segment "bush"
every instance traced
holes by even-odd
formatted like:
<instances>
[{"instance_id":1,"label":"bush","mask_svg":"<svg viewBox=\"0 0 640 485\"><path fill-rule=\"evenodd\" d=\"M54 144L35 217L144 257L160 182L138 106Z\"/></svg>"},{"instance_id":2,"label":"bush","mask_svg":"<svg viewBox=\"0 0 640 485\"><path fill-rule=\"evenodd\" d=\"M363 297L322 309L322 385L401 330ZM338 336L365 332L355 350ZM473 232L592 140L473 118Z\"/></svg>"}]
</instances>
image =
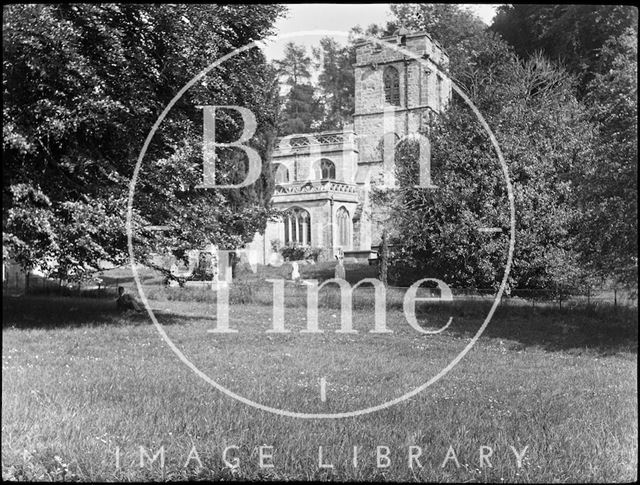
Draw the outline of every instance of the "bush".
<instances>
[{"instance_id":1,"label":"bush","mask_svg":"<svg viewBox=\"0 0 640 485\"><path fill-rule=\"evenodd\" d=\"M323 248L315 248L306 246L302 246L297 243L288 243L288 244L280 248L279 252L286 261L296 261L308 259L311 259L317 262L319 256L322 254Z\"/></svg>"},{"instance_id":2,"label":"bush","mask_svg":"<svg viewBox=\"0 0 640 485\"><path fill-rule=\"evenodd\" d=\"M271 247L273 252L280 252L280 251L282 247L282 243L279 239L275 239L271 241Z\"/></svg>"}]
</instances>

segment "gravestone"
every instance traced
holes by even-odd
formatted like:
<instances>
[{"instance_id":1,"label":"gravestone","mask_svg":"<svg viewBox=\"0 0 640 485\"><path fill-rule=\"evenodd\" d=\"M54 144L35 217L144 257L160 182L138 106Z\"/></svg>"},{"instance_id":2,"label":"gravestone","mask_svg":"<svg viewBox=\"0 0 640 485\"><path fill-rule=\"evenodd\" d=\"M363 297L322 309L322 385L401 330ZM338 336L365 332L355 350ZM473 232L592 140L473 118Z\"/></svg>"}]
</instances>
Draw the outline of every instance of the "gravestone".
<instances>
[{"instance_id":1,"label":"gravestone","mask_svg":"<svg viewBox=\"0 0 640 485\"><path fill-rule=\"evenodd\" d=\"M296 282L300 280L300 276L298 264L297 262L293 262L291 263L292 267L291 279Z\"/></svg>"},{"instance_id":2,"label":"gravestone","mask_svg":"<svg viewBox=\"0 0 640 485\"><path fill-rule=\"evenodd\" d=\"M336 253L337 264L334 271L334 277L337 279L346 279L346 274L344 266L344 254L342 248L339 247L337 255Z\"/></svg>"}]
</instances>

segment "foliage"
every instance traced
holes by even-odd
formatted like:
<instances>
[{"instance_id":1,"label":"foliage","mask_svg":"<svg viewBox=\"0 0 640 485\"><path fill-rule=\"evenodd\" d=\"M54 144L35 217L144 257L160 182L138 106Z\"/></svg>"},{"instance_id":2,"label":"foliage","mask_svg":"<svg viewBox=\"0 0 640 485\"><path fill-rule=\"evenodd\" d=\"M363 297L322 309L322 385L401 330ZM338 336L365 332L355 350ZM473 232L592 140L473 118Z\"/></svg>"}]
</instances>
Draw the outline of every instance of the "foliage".
<instances>
[{"instance_id":1,"label":"foliage","mask_svg":"<svg viewBox=\"0 0 640 485\"><path fill-rule=\"evenodd\" d=\"M283 136L296 133L307 133L316 128L322 116L322 105L316 97L315 87L310 84L311 59L307 54L304 46L290 42L286 44L283 59L274 61L278 73L290 87L289 91L283 98L283 107L279 114L279 134Z\"/></svg>"},{"instance_id":2,"label":"foliage","mask_svg":"<svg viewBox=\"0 0 640 485\"><path fill-rule=\"evenodd\" d=\"M320 71L318 79L318 86L323 99L324 109L324 115L320 126L320 130L329 130L340 129L343 125L351 123L354 107L354 90L355 82L353 66L355 62L355 50L352 45L342 46L328 36L320 40L320 46L313 49L313 54Z\"/></svg>"},{"instance_id":3,"label":"foliage","mask_svg":"<svg viewBox=\"0 0 640 485\"><path fill-rule=\"evenodd\" d=\"M597 73L604 73L598 68L602 48L611 37L619 37L626 29L631 28L637 31L638 21L638 9L630 5L594 5L510 4L500 6L491 28L502 36L522 58L527 58L537 51L542 51L546 56L563 62L569 71L576 74L579 78L580 94L584 94L584 89Z\"/></svg>"},{"instance_id":4,"label":"foliage","mask_svg":"<svg viewBox=\"0 0 640 485\"><path fill-rule=\"evenodd\" d=\"M511 44L520 56L528 57L539 51L552 58L561 60L570 72L577 76L577 94L587 107L590 120L597 130L592 156L575 166L570 175L574 185L573 202L577 212L571 226L576 248L581 252L580 263L597 276L637 285L637 38L638 9L628 5L514 5L500 6L492 28Z\"/></svg>"},{"instance_id":5,"label":"foliage","mask_svg":"<svg viewBox=\"0 0 640 485\"><path fill-rule=\"evenodd\" d=\"M52 259L61 272L82 272L97 268L103 259L119 265L127 256L125 220L129 181L141 146L158 115L186 82L217 58L270 33L274 20L284 12L278 5L60 5L11 5L3 11L3 160L3 248L25 267L41 266ZM259 128L251 143L266 164L275 129L278 102L276 78L258 48L232 58L213 71L178 101L154 136L139 175L133 214L134 244L138 258L146 258L152 251L179 250L212 242L222 247L240 245L251 239L269 218L268 202L272 187L268 171L251 187L234 191L201 190L194 187L202 181L202 110L194 108L199 105L240 105L250 108L256 116ZM245 155L237 149L218 150L218 183L242 179ZM216 124L217 141L236 141L242 126L234 111L223 111ZM170 226L167 234L143 230L148 225Z\"/></svg>"},{"instance_id":6,"label":"foliage","mask_svg":"<svg viewBox=\"0 0 640 485\"><path fill-rule=\"evenodd\" d=\"M274 252L279 252L279 251L282 246L282 241L279 239L272 239L271 242L271 250Z\"/></svg>"},{"instance_id":7,"label":"foliage","mask_svg":"<svg viewBox=\"0 0 640 485\"><path fill-rule=\"evenodd\" d=\"M463 88L468 92L495 132L507 163L513 185L517 216L516 249L509 284L520 288L550 288L559 284L559 276L578 271L568 228L575 211L571 204L572 187L566 173L591 156L592 131L583 108L573 97L571 76L539 56L523 63L489 36L485 51L477 51L466 71L459 75L469 83ZM405 138L396 149L396 173L399 189L387 191L377 190L377 199L392 204L392 244L395 248L395 264L416 267L423 277L439 278L453 286L478 287L497 287L502 278L508 246L509 221L507 191L494 149L475 116L460 99L454 98L451 109L438 120L429 133L432 145L432 180L438 189L416 189L419 153L417 141ZM482 233L479 228L496 227L503 229L501 235Z\"/></svg>"},{"instance_id":8,"label":"foliage","mask_svg":"<svg viewBox=\"0 0 640 485\"><path fill-rule=\"evenodd\" d=\"M411 31L426 31L448 51L462 42L481 33L486 27L482 21L473 13L465 7L455 4L398 3L390 5L391 11L396 17L396 23Z\"/></svg>"},{"instance_id":9,"label":"foliage","mask_svg":"<svg viewBox=\"0 0 640 485\"><path fill-rule=\"evenodd\" d=\"M315 88L309 84L299 84L291 87L284 99L284 107L280 114L279 132L282 136L298 133L309 133L318 127L318 123L322 116L322 106L319 100L315 96Z\"/></svg>"},{"instance_id":10,"label":"foliage","mask_svg":"<svg viewBox=\"0 0 640 485\"><path fill-rule=\"evenodd\" d=\"M637 282L638 246L637 221L637 163L638 159L637 92L637 32L629 28L624 34L607 41L599 54L600 62L610 69L601 68L589 85L585 103L589 108L589 115L598 128L595 155L576 167L573 175L576 185L575 195L576 203L580 210L575 220L574 229L577 244L581 251L582 262L603 277L613 277L619 281L630 284Z\"/></svg>"},{"instance_id":11,"label":"foliage","mask_svg":"<svg viewBox=\"0 0 640 485\"><path fill-rule=\"evenodd\" d=\"M289 41L285 46L284 55L283 59L274 61L280 75L286 77L286 83L292 86L301 84L305 81L309 81L311 77L310 68L311 70L311 58L307 55L305 47Z\"/></svg>"},{"instance_id":12,"label":"foliage","mask_svg":"<svg viewBox=\"0 0 640 485\"><path fill-rule=\"evenodd\" d=\"M296 261L310 259L317 261L319 256L322 252L322 248L316 248L307 246L303 246L297 243L288 243L279 249L280 253L286 261Z\"/></svg>"}]
</instances>

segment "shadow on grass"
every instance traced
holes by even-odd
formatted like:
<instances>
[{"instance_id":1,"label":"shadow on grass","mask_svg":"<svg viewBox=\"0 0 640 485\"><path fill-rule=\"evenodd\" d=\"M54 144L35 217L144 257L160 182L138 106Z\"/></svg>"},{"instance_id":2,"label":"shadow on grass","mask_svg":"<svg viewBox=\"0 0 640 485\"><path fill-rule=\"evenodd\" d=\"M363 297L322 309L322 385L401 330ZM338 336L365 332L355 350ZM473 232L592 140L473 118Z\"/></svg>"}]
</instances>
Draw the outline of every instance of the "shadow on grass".
<instances>
[{"instance_id":1,"label":"shadow on grass","mask_svg":"<svg viewBox=\"0 0 640 485\"><path fill-rule=\"evenodd\" d=\"M498 340L509 350L522 350L528 347L534 347L549 351L567 351L573 354L580 354L584 352L595 353L604 356L622 353L638 353L638 313L637 308L614 307L610 305L598 307L583 307L561 309L551 306L532 309L528 306L511 304L507 301L499 306L481 338ZM490 309L491 302L465 302L448 313L444 306L437 308L433 306L424 308L418 315L429 316L449 314L455 318L448 330L451 334L465 338L471 338L477 331Z\"/></svg>"},{"instance_id":2,"label":"shadow on grass","mask_svg":"<svg viewBox=\"0 0 640 485\"><path fill-rule=\"evenodd\" d=\"M20 296L21 297L3 296L2 328L31 329L52 329L68 327L90 327L106 325L149 325L151 321L146 311L138 313L133 311L123 312L117 309L115 299L106 299L70 297ZM162 325L184 324L191 320L199 320L210 317L206 315L187 315L176 312L154 311L155 316Z\"/></svg>"},{"instance_id":3,"label":"shadow on grass","mask_svg":"<svg viewBox=\"0 0 640 485\"><path fill-rule=\"evenodd\" d=\"M552 307L540 307L533 309L525 305L511 304L507 302L499 307L482 336L482 340L491 339L508 350L519 351L531 346L549 351L566 351L576 354L587 352L605 356L621 353L638 353L638 308L616 308L612 306L560 309ZM112 325L147 325L152 322L146 312L139 313L118 311L114 299L47 297L28 296L24 297L3 296L3 328L30 329L34 328L51 329L66 327ZM446 333L463 338L470 338L475 334L491 307L491 301L457 301L453 303L420 304L416 307L418 318L421 322L445 321L449 315L455 319ZM186 314L169 309L153 311L161 325L185 324L190 321L215 318L215 315ZM326 295L331 298L320 299L320 307L339 309L339 299L334 295ZM269 306L250 298L247 303L264 306L265 313L271 311ZM400 305L390 304L388 310L402 311ZM362 305L354 304L354 308L363 309Z\"/></svg>"}]
</instances>

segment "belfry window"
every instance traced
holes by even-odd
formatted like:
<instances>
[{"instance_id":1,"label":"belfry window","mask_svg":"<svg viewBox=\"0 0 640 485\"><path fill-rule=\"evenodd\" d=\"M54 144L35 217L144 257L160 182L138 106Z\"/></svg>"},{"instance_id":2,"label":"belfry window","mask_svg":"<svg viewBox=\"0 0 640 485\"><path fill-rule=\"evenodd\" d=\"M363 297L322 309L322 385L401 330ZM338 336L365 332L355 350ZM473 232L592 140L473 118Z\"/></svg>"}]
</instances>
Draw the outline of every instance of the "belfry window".
<instances>
[{"instance_id":1,"label":"belfry window","mask_svg":"<svg viewBox=\"0 0 640 485\"><path fill-rule=\"evenodd\" d=\"M399 72L394 66L387 66L383 72L384 94L386 103L396 106L400 106Z\"/></svg>"},{"instance_id":2,"label":"belfry window","mask_svg":"<svg viewBox=\"0 0 640 485\"><path fill-rule=\"evenodd\" d=\"M311 222L309 213L305 210L300 208L292 208L284 214L284 234L285 244L296 243L304 245L310 245L311 241Z\"/></svg>"}]
</instances>

